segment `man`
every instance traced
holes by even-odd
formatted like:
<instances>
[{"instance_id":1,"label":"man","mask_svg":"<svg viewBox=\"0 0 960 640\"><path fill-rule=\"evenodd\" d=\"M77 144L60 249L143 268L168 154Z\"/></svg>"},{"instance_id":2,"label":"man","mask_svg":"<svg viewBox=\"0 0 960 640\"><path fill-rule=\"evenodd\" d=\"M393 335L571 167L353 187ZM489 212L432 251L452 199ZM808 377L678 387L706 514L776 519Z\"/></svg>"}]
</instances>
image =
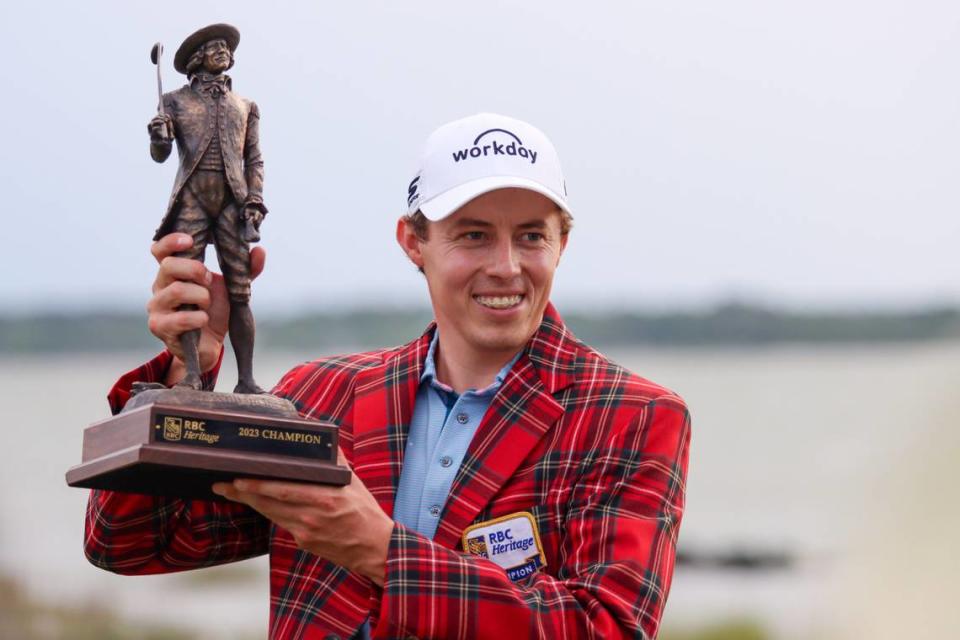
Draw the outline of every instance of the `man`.
<instances>
[{"instance_id":1,"label":"man","mask_svg":"<svg viewBox=\"0 0 960 640\"><path fill-rule=\"evenodd\" d=\"M180 164L167 210L153 240L158 240L171 232L182 232L192 236L193 244L176 255L202 261L209 239L214 241L229 300L229 333L238 364L237 393L264 393L253 380L252 363L255 328L250 305L250 258L248 242L259 239L256 232L267 210L262 200L263 164L259 146L259 111L256 103L233 94L231 78L223 73L232 67L239 36L237 29L228 24L214 24L192 33L181 45L173 58L175 69L187 75L190 84L163 96L164 113L154 117L149 124L151 158L161 163L170 155L173 138L177 141ZM200 390L202 370L208 370L213 362L200 363L199 355L212 350L197 348L201 332L194 330L183 333L172 349L186 369L186 374L176 385ZM186 311L195 310L198 300L185 299ZM245 236L247 225L253 228Z\"/></svg>"},{"instance_id":2,"label":"man","mask_svg":"<svg viewBox=\"0 0 960 640\"><path fill-rule=\"evenodd\" d=\"M93 564L122 573L142 574L198 567L271 553L271 637L284 638L581 638L655 637L669 588L683 503L689 436L689 414L678 396L613 364L569 334L549 300L553 277L568 240L571 221L558 159L550 141L530 124L498 115L480 114L443 126L430 136L408 193L408 213L397 222L397 242L425 277L436 320L421 337L402 347L318 360L295 368L272 391L292 401L303 415L340 424L342 455L355 474L346 488L241 479L213 486L229 503L172 500L94 491L88 509L86 554ZM208 274L194 262L166 258L190 242L188 237L174 233L155 242L154 253L161 262L150 323L168 346L175 341L179 299L192 289L208 290ZM121 379L110 395L115 410L122 406L132 380L177 380L169 371L174 357L168 352ZM252 256L254 274L263 267L262 248ZM216 334L221 328L197 323L197 328Z\"/></svg>"}]
</instances>

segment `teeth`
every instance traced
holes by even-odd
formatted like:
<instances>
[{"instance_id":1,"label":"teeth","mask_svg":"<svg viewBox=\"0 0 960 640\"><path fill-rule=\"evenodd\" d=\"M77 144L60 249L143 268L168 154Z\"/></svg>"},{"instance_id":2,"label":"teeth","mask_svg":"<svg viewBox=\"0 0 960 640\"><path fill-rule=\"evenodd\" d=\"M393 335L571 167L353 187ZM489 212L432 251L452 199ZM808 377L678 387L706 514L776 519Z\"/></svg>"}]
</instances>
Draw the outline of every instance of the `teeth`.
<instances>
[{"instance_id":1,"label":"teeth","mask_svg":"<svg viewBox=\"0 0 960 640\"><path fill-rule=\"evenodd\" d=\"M488 307L498 309L505 309L519 304L522 299L523 295L514 295L510 296L474 296L475 299L481 304Z\"/></svg>"}]
</instances>

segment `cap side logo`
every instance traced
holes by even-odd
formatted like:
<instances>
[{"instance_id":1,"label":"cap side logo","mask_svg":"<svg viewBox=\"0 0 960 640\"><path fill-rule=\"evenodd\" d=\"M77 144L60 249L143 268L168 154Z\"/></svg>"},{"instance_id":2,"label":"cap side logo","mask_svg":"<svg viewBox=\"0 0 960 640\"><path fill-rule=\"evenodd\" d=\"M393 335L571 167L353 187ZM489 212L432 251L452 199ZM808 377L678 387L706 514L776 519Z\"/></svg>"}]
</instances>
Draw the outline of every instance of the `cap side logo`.
<instances>
[{"instance_id":1,"label":"cap side logo","mask_svg":"<svg viewBox=\"0 0 960 640\"><path fill-rule=\"evenodd\" d=\"M536 163L538 152L525 146L517 135L505 129L499 128L493 128L480 133L475 139L472 146L467 148L453 151L452 156L455 164L473 158L502 155L522 157L529 160L532 165ZM485 144L481 144L481 140L489 134L502 133L513 138L514 141L498 143L496 139L492 137L487 139Z\"/></svg>"},{"instance_id":2,"label":"cap side logo","mask_svg":"<svg viewBox=\"0 0 960 640\"><path fill-rule=\"evenodd\" d=\"M407 199L408 207L412 205L415 200L419 198L418 189L418 185L420 178L419 174L411 181L408 187L408 197Z\"/></svg>"}]
</instances>

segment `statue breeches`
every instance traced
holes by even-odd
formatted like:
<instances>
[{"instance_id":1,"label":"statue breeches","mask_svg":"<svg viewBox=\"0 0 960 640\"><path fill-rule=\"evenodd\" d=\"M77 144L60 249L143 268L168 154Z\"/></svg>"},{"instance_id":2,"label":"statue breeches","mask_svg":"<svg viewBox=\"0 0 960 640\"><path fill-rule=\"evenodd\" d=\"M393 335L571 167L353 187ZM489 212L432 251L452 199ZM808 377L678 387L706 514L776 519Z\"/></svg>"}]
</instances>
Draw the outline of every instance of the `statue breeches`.
<instances>
[{"instance_id":1,"label":"statue breeches","mask_svg":"<svg viewBox=\"0 0 960 640\"><path fill-rule=\"evenodd\" d=\"M251 287L249 244L242 238L243 224L241 218L241 207L235 202L223 172L198 170L188 180L181 193L175 212L175 222L171 231L186 233L193 237L193 247L176 255L203 261L207 244L212 240L215 245L219 264L231 301L249 302Z\"/></svg>"}]
</instances>

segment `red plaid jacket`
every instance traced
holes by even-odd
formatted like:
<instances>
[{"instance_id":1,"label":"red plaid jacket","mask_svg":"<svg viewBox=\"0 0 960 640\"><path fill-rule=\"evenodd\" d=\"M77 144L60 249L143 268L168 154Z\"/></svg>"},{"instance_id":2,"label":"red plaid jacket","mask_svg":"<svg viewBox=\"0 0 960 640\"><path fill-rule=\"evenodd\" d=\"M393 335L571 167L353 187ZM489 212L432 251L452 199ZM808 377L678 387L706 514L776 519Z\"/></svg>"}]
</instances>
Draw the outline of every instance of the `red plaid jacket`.
<instances>
[{"instance_id":1,"label":"red plaid jacket","mask_svg":"<svg viewBox=\"0 0 960 640\"><path fill-rule=\"evenodd\" d=\"M670 585L683 506L690 431L689 415L680 397L621 368L573 338L551 306L540 327L505 380L478 429L453 484L433 541L396 524L390 543L385 584L381 590L365 578L297 548L291 536L243 505L171 499L98 491L91 492L86 521L86 555L93 564L125 575L169 572L233 561L270 552L271 638L349 638L370 615L375 638L655 638ZM391 514L417 389L432 329L418 339L399 348L323 359L298 366L283 377L273 392L292 401L304 416L340 424L342 448L352 467L387 513ZM460 534L469 525L520 511L531 512L538 526L547 565L524 581L515 583L492 561L464 553ZM122 378L109 397L116 411L123 405L133 379L160 379L171 356L164 356Z\"/></svg>"}]
</instances>

